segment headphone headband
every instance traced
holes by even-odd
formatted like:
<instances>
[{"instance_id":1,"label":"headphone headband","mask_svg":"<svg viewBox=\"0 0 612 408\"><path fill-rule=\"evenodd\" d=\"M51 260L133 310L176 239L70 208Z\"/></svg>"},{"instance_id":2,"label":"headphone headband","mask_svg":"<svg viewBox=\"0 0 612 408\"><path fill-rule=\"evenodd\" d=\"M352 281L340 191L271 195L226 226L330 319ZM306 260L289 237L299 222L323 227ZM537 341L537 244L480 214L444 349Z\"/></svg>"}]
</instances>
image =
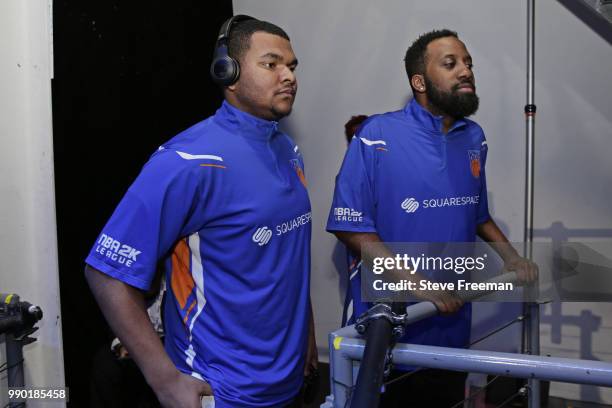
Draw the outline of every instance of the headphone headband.
<instances>
[{"instance_id":1,"label":"headphone headband","mask_svg":"<svg viewBox=\"0 0 612 408\"><path fill-rule=\"evenodd\" d=\"M222 25L219 32L217 40L217 47L220 42L229 40L231 29L233 25L241 21L254 20L254 18L250 16L246 15L235 15L226 20Z\"/></svg>"}]
</instances>

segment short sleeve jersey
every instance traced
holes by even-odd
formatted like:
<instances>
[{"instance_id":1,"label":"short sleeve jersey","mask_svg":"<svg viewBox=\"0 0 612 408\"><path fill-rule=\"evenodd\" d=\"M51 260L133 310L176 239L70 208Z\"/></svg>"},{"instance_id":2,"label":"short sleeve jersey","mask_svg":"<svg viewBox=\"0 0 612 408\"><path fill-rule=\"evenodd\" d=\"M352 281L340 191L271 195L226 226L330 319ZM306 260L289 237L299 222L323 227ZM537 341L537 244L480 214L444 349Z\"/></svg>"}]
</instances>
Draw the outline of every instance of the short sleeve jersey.
<instances>
[{"instance_id":1,"label":"short sleeve jersey","mask_svg":"<svg viewBox=\"0 0 612 408\"><path fill-rule=\"evenodd\" d=\"M487 144L481 126L468 119L457 120L446 134L442 134L442 118L433 115L421 107L415 100L411 100L403 110L373 116L366 121L351 142L336 180L333 202L327 224L327 231L369 232L377 233L383 242L471 242L475 240L477 225L489 219L484 168L487 151ZM404 340L412 343L459 347L465 347L469 340L471 307L467 305L454 315L446 317L436 316L411 325ZM355 317L367 310L367 305L360 301L360 288L351 288ZM358 278L350 280L359 284Z\"/></svg>"},{"instance_id":2,"label":"short sleeve jersey","mask_svg":"<svg viewBox=\"0 0 612 408\"><path fill-rule=\"evenodd\" d=\"M308 330L311 214L302 158L296 145L277 128L277 123L256 118L224 102L215 115L181 133L165 144L151 157L127 192L95 243L86 261L92 267L137 288L147 289L159 267L164 271L168 288L164 311L165 348L178 370L211 383L217 407L263 407L282 405L295 396L301 387Z\"/></svg>"}]
</instances>

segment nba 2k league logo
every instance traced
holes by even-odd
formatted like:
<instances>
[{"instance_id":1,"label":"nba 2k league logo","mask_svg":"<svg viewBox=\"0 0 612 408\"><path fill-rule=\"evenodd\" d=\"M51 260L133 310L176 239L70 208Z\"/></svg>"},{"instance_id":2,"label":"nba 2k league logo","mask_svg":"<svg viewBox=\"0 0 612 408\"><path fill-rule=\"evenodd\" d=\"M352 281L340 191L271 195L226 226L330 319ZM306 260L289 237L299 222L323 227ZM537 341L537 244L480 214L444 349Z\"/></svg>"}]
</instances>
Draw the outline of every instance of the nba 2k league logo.
<instances>
[{"instance_id":1,"label":"nba 2k league logo","mask_svg":"<svg viewBox=\"0 0 612 408\"><path fill-rule=\"evenodd\" d=\"M252 237L252 241L256 243L260 246L266 245L270 240L272 236L272 231L267 227L266 226L258 228Z\"/></svg>"},{"instance_id":2,"label":"nba 2k league logo","mask_svg":"<svg viewBox=\"0 0 612 408\"><path fill-rule=\"evenodd\" d=\"M413 198L407 198L401 203L401 208L407 212L408 213L414 213L419 207L419 202L417 201Z\"/></svg>"}]
</instances>

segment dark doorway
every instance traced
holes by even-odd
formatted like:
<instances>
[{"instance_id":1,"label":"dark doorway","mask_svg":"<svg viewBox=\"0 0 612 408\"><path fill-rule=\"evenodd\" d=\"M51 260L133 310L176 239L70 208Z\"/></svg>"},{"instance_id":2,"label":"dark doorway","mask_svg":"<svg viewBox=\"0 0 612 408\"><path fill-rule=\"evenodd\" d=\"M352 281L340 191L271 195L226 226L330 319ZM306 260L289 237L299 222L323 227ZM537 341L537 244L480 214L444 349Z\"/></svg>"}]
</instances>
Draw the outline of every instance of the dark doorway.
<instances>
[{"instance_id":1,"label":"dark doorway","mask_svg":"<svg viewBox=\"0 0 612 408\"><path fill-rule=\"evenodd\" d=\"M95 351L110 341L111 335L89 291L83 275L84 259L106 220L144 163L160 144L182 130L212 114L222 101L220 90L209 80L208 70L218 30L223 21L232 14L231 0L223 0L212 2L184 0L171 3L159 1L120 1L86 2L62 0L54 2L54 43L55 73L53 83L53 105L55 173L63 334L66 383L70 390L70 406L79 407L89 406L89 384L92 357Z\"/></svg>"}]
</instances>

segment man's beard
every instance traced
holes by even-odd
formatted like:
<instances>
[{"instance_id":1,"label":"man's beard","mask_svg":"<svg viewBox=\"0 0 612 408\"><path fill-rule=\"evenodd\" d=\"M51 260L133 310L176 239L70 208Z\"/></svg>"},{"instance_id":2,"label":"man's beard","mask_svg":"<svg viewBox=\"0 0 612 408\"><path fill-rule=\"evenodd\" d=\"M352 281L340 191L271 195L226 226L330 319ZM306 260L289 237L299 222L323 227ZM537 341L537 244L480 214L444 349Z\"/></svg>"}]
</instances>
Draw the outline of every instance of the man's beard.
<instances>
[{"instance_id":1,"label":"man's beard","mask_svg":"<svg viewBox=\"0 0 612 408\"><path fill-rule=\"evenodd\" d=\"M456 84L449 93L441 90L425 77L426 90L426 94L431 105L442 113L447 115L455 119L466 117L472 115L477 111L479 104L479 99L476 93L466 93L458 92L458 87L465 83Z\"/></svg>"}]
</instances>

